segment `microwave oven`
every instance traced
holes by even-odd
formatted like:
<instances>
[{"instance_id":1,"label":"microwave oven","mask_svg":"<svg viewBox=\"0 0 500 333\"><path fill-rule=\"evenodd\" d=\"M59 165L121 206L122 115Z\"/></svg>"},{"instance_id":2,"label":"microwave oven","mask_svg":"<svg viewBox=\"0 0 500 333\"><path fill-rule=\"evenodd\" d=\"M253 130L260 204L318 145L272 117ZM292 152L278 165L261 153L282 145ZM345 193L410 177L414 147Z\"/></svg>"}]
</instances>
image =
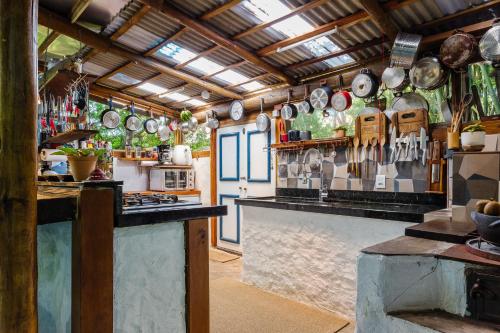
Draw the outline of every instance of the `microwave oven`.
<instances>
[{"instance_id":1,"label":"microwave oven","mask_svg":"<svg viewBox=\"0 0 500 333\"><path fill-rule=\"evenodd\" d=\"M195 185L195 175L194 170L190 169L183 169L161 168L152 168L150 171L150 190L155 191L162 191L185 190L189 190L194 189Z\"/></svg>"}]
</instances>

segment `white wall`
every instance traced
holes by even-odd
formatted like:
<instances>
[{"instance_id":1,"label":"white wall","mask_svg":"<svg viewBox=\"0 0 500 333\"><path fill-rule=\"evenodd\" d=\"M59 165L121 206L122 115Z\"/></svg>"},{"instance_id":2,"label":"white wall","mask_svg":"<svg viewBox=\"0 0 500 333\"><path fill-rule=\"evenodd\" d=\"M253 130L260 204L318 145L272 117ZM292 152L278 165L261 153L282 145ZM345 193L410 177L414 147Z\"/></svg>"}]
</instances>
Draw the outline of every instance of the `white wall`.
<instances>
[{"instance_id":1,"label":"white wall","mask_svg":"<svg viewBox=\"0 0 500 333\"><path fill-rule=\"evenodd\" d=\"M201 191L201 200L202 204L206 205L210 205L211 201L210 194L210 157L201 157L199 158L193 158L193 168L195 171L195 188Z\"/></svg>"},{"instance_id":2,"label":"white wall","mask_svg":"<svg viewBox=\"0 0 500 333\"><path fill-rule=\"evenodd\" d=\"M125 192L141 192L149 190L149 172L150 168L146 167L138 167L139 162L135 161L128 161L115 158L113 160L113 179L117 181L124 181L123 190Z\"/></svg>"},{"instance_id":3,"label":"white wall","mask_svg":"<svg viewBox=\"0 0 500 333\"><path fill-rule=\"evenodd\" d=\"M356 293L356 259L361 249L403 235L405 228L414 224L404 222L285 210L242 206L242 229L244 253L242 278L245 282L292 299L334 312L354 320Z\"/></svg>"}]
</instances>

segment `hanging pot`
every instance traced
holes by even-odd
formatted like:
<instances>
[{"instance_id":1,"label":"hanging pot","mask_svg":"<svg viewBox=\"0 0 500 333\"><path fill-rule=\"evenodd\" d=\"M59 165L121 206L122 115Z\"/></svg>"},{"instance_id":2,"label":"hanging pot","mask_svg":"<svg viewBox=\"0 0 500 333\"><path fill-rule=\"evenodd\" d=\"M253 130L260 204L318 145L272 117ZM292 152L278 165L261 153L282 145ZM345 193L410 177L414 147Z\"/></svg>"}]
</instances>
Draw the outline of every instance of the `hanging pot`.
<instances>
[{"instance_id":1,"label":"hanging pot","mask_svg":"<svg viewBox=\"0 0 500 333\"><path fill-rule=\"evenodd\" d=\"M449 37L441 44L440 51L440 56L442 63L449 67L449 68L456 69L465 67L474 56L476 54L477 44L475 37L472 35L459 30L457 30L453 35Z\"/></svg>"},{"instance_id":2,"label":"hanging pot","mask_svg":"<svg viewBox=\"0 0 500 333\"><path fill-rule=\"evenodd\" d=\"M189 130L193 131L197 128L198 124L198 119L193 116L189 119L188 124L188 126Z\"/></svg>"},{"instance_id":3,"label":"hanging pot","mask_svg":"<svg viewBox=\"0 0 500 333\"><path fill-rule=\"evenodd\" d=\"M326 109L329 105L330 104L333 93L332 89L329 86L323 85L322 86L313 90L310 96L310 102L314 109L318 109L322 110Z\"/></svg>"},{"instance_id":4,"label":"hanging pot","mask_svg":"<svg viewBox=\"0 0 500 333\"><path fill-rule=\"evenodd\" d=\"M256 126L259 131L264 132L268 132L271 128L271 120L268 115L264 112L263 107L263 98L260 98L260 114L257 116L256 121Z\"/></svg>"},{"instance_id":5,"label":"hanging pot","mask_svg":"<svg viewBox=\"0 0 500 333\"><path fill-rule=\"evenodd\" d=\"M397 35L392 48L391 53L390 63L391 67L401 67L405 69L410 69L413 65L417 57L422 37L421 35L412 34L400 32Z\"/></svg>"},{"instance_id":6,"label":"hanging pot","mask_svg":"<svg viewBox=\"0 0 500 333\"><path fill-rule=\"evenodd\" d=\"M142 124L141 121L135 114L134 102L131 102L130 107L130 115L128 115L125 119L125 128L130 131L134 132L139 130L140 129Z\"/></svg>"},{"instance_id":7,"label":"hanging pot","mask_svg":"<svg viewBox=\"0 0 500 333\"><path fill-rule=\"evenodd\" d=\"M400 96L395 97L390 108L396 111L403 111L411 109L424 109L428 110L429 106L427 100L421 95L414 92L408 92L410 93L405 93Z\"/></svg>"},{"instance_id":8,"label":"hanging pot","mask_svg":"<svg viewBox=\"0 0 500 333\"><path fill-rule=\"evenodd\" d=\"M158 132L157 132L159 137L161 141L166 141L169 139L171 132L170 128L168 126L164 125L163 125L159 127Z\"/></svg>"},{"instance_id":9,"label":"hanging pot","mask_svg":"<svg viewBox=\"0 0 500 333\"><path fill-rule=\"evenodd\" d=\"M217 129L219 126L219 122L214 111L207 111L206 114L206 119L207 127L211 129Z\"/></svg>"},{"instance_id":10,"label":"hanging pot","mask_svg":"<svg viewBox=\"0 0 500 333\"><path fill-rule=\"evenodd\" d=\"M298 114L298 110L296 106L295 105L290 103L291 92L289 89L288 94L288 98L287 103L286 103L282 106L281 113L281 118L285 120L291 120L296 118Z\"/></svg>"},{"instance_id":11,"label":"hanging pot","mask_svg":"<svg viewBox=\"0 0 500 333\"><path fill-rule=\"evenodd\" d=\"M301 102L300 102L297 104L298 112L308 114L310 114L314 112L314 108L311 103L308 94L308 85L305 85L304 98L305 99Z\"/></svg>"},{"instance_id":12,"label":"hanging pot","mask_svg":"<svg viewBox=\"0 0 500 333\"><path fill-rule=\"evenodd\" d=\"M412 68L409 73L410 80L413 86L423 89L430 90L435 89L443 85L446 81L450 72L445 68L444 68L436 57L425 57L417 61L417 62Z\"/></svg>"},{"instance_id":13,"label":"hanging pot","mask_svg":"<svg viewBox=\"0 0 500 333\"><path fill-rule=\"evenodd\" d=\"M188 121L184 122L181 122L180 125L180 129L183 134L187 134L188 133L190 129L189 130L189 125Z\"/></svg>"},{"instance_id":14,"label":"hanging pot","mask_svg":"<svg viewBox=\"0 0 500 333\"><path fill-rule=\"evenodd\" d=\"M352 99L350 93L346 90L343 89L343 78L341 74L339 77L339 86L340 90L333 95L331 99L331 104L333 109L338 112L342 112L350 108L352 104Z\"/></svg>"},{"instance_id":15,"label":"hanging pot","mask_svg":"<svg viewBox=\"0 0 500 333\"><path fill-rule=\"evenodd\" d=\"M149 134L153 134L157 133L159 126L158 122L153 118L152 113L150 110L150 118L145 121L143 125L144 126L144 130Z\"/></svg>"},{"instance_id":16,"label":"hanging pot","mask_svg":"<svg viewBox=\"0 0 500 333\"><path fill-rule=\"evenodd\" d=\"M365 68L358 73L353 80L352 85L351 84L353 94L357 97L362 98L366 98L374 96L379 89L379 83L377 78L369 69Z\"/></svg>"},{"instance_id":17,"label":"hanging pot","mask_svg":"<svg viewBox=\"0 0 500 333\"><path fill-rule=\"evenodd\" d=\"M492 28L491 28L484 34L479 43L479 50L482 58L486 60L491 62L496 63L500 62L500 20L496 19L493 24Z\"/></svg>"},{"instance_id":18,"label":"hanging pot","mask_svg":"<svg viewBox=\"0 0 500 333\"><path fill-rule=\"evenodd\" d=\"M409 79L407 70L401 67L388 67L383 71L381 79L382 83L389 89L399 92L404 90L409 84Z\"/></svg>"},{"instance_id":19,"label":"hanging pot","mask_svg":"<svg viewBox=\"0 0 500 333\"><path fill-rule=\"evenodd\" d=\"M109 129L114 129L118 127L120 123L120 117L118 113L113 108L112 97L110 97L108 101L108 109L105 110L101 115L101 122L103 126Z\"/></svg>"}]
</instances>

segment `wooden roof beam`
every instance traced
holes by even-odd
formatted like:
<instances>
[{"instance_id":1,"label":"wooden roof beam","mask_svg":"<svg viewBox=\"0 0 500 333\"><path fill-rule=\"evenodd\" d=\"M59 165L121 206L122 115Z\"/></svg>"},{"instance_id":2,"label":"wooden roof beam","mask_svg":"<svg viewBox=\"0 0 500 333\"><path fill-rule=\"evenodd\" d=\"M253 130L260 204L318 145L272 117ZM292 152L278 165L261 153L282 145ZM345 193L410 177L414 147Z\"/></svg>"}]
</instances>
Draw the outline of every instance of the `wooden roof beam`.
<instances>
[{"instance_id":1,"label":"wooden roof beam","mask_svg":"<svg viewBox=\"0 0 500 333\"><path fill-rule=\"evenodd\" d=\"M220 86L203 80L197 77L175 69L160 61L152 58L148 58L142 55L132 51L128 48L105 37L95 33L81 26L75 24L71 24L67 19L48 10L39 6L39 23L79 41L88 46L105 52L109 52L135 63L140 63L161 73L173 76L189 83L195 84L208 90L227 97L240 100L242 96L234 92L227 90Z\"/></svg>"},{"instance_id":2,"label":"wooden roof beam","mask_svg":"<svg viewBox=\"0 0 500 333\"><path fill-rule=\"evenodd\" d=\"M236 54L246 60L274 75L280 79L290 84L294 84L295 80L287 75L279 69L273 66L249 50L235 42L221 35L210 27L188 16L164 2L159 2L156 0L141 0L142 2L147 4L159 11L169 16L174 20L213 42Z\"/></svg>"},{"instance_id":3,"label":"wooden roof beam","mask_svg":"<svg viewBox=\"0 0 500 333\"><path fill-rule=\"evenodd\" d=\"M123 35L135 25L150 11L151 7L147 5L143 5L141 8L120 27L112 34L111 39L111 40L115 41L121 37Z\"/></svg>"},{"instance_id":4,"label":"wooden roof beam","mask_svg":"<svg viewBox=\"0 0 500 333\"><path fill-rule=\"evenodd\" d=\"M75 23L92 2L92 0L77 0L72 7L71 10L70 19L71 17L71 23Z\"/></svg>"},{"instance_id":5,"label":"wooden roof beam","mask_svg":"<svg viewBox=\"0 0 500 333\"><path fill-rule=\"evenodd\" d=\"M378 1L379 0L360 0L361 5L363 6L365 11L368 13L372 20L384 34L389 38L391 42L394 41L400 29L397 26L392 20L390 16Z\"/></svg>"},{"instance_id":6,"label":"wooden roof beam","mask_svg":"<svg viewBox=\"0 0 500 333\"><path fill-rule=\"evenodd\" d=\"M51 31L40 45L38 48L38 53L39 57L45 53L45 51L47 51L49 47L60 35L59 33L55 31Z\"/></svg>"},{"instance_id":7,"label":"wooden roof beam","mask_svg":"<svg viewBox=\"0 0 500 333\"><path fill-rule=\"evenodd\" d=\"M330 0L313 0L301 6L297 7L293 9L288 13L282 16L270 21L261 23L246 30L237 34L232 37L233 40L237 40L242 38L246 36L267 28L275 24L285 20L291 17L312 9L324 4Z\"/></svg>"},{"instance_id":8,"label":"wooden roof beam","mask_svg":"<svg viewBox=\"0 0 500 333\"><path fill-rule=\"evenodd\" d=\"M109 98L109 96L130 102L134 101L133 102L137 105L146 109L150 108L154 111L159 114L167 113L168 115L178 117L178 113L177 111L166 106L161 104L143 99L143 98L124 93L106 86L99 85L94 83L90 87L90 95L96 95L103 98Z\"/></svg>"},{"instance_id":9,"label":"wooden roof beam","mask_svg":"<svg viewBox=\"0 0 500 333\"><path fill-rule=\"evenodd\" d=\"M209 19L218 15L230 9L239 4L243 0L230 0L224 4L204 14L199 18L202 20L209 20Z\"/></svg>"},{"instance_id":10,"label":"wooden roof beam","mask_svg":"<svg viewBox=\"0 0 500 333\"><path fill-rule=\"evenodd\" d=\"M107 72L107 73L98 78L97 78L96 82L100 82L99 83L110 78L116 74L118 74L119 73L133 64L132 62L127 62L127 63L112 70Z\"/></svg>"},{"instance_id":11,"label":"wooden roof beam","mask_svg":"<svg viewBox=\"0 0 500 333\"><path fill-rule=\"evenodd\" d=\"M161 73L159 74L155 74L146 79L139 82L135 84L130 85L120 89L120 91L124 91L129 90L136 88L141 85L148 82L149 81L153 80L162 76L163 74Z\"/></svg>"},{"instance_id":12,"label":"wooden roof beam","mask_svg":"<svg viewBox=\"0 0 500 333\"><path fill-rule=\"evenodd\" d=\"M319 35L335 29L337 27L348 27L370 19L369 14L363 10L361 10L352 14L327 23L317 27L313 30L304 34L288 38L265 47L256 52L258 56L268 56L276 53L281 48L311 39ZM383 7L385 11L394 10L404 7L416 2L417 0L406 0L402 1L392 0L384 4Z\"/></svg>"}]
</instances>

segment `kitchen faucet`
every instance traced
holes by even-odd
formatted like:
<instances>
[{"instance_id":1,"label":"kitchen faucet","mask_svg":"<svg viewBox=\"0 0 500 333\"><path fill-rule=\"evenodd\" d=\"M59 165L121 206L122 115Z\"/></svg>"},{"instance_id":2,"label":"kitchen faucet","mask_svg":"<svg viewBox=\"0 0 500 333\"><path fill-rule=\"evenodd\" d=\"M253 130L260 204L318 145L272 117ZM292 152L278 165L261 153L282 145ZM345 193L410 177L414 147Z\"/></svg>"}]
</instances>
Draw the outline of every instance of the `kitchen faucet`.
<instances>
[{"instance_id":1,"label":"kitchen faucet","mask_svg":"<svg viewBox=\"0 0 500 333\"><path fill-rule=\"evenodd\" d=\"M316 148L309 148L304 155L303 160L303 164L304 184L306 183L309 178L307 176L307 172L305 169L305 162L307 158L311 153L311 152L315 152L319 157L316 162L316 164L319 160L320 178L320 183L318 197L321 202L325 200L322 200L328 197L328 190L325 186L323 179L323 156L320 151ZM309 163L312 166L311 160ZM312 170L308 173L311 173L312 175Z\"/></svg>"}]
</instances>

